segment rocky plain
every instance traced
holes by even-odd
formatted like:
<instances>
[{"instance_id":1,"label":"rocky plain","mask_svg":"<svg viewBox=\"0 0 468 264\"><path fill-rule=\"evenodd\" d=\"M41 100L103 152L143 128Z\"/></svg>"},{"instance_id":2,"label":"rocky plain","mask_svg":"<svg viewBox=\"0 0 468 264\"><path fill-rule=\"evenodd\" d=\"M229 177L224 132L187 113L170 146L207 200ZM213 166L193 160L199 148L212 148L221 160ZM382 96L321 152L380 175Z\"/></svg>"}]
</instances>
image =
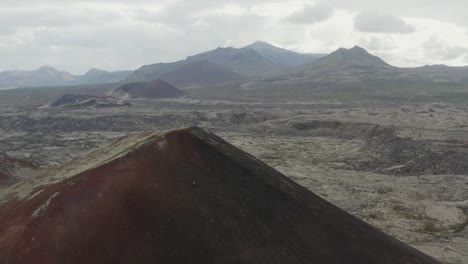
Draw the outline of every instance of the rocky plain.
<instances>
[{"instance_id":1,"label":"rocky plain","mask_svg":"<svg viewBox=\"0 0 468 264\"><path fill-rule=\"evenodd\" d=\"M222 100L199 96L191 96L191 89L186 89L187 96L174 99L129 99L130 104L101 108L93 106L73 107L43 107L48 102L3 102L0 106L0 177L2 185L7 186L59 167L123 136L139 132L198 126L217 134L228 142L263 161L315 193L350 213L445 263L468 263L468 106L441 102L405 104L388 103L375 105L371 104L342 103L322 100Z\"/></svg>"}]
</instances>

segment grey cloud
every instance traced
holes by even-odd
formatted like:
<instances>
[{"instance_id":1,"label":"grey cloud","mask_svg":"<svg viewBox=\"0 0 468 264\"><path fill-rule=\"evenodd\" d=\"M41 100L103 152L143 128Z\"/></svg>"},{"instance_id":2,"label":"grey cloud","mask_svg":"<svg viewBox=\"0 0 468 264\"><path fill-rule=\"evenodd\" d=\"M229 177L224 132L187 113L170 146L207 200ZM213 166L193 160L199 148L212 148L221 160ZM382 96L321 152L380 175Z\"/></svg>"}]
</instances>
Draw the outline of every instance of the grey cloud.
<instances>
[{"instance_id":1,"label":"grey cloud","mask_svg":"<svg viewBox=\"0 0 468 264\"><path fill-rule=\"evenodd\" d=\"M35 31L32 41L26 41L0 49L0 55L3 59L1 67L18 68L15 63L21 62L20 69L33 69L43 65L49 65L76 73L82 73L93 67L98 67L111 70L132 69L137 68L142 65L162 61L171 61L181 55L186 50L186 46L182 45L184 37L183 33L169 29L163 29L159 27L145 27L137 29L130 27L123 27L110 26L110 27L66 29L68 28L43 29Z\"/></svg>"},{"instance_id":2,"label":"grey cloud","mask_svg":"<svg viewBox=\"0 0 468 264\"><path fill-rule=\"evenodd\" d=\"M375 12L384 12L394 14L405 17L413 17L434 19L454 23L463 26L468 27L468 16L466 15L467 3L465 0L452 0L448 1L432 0L394 0L390 1L368 0L318 0L337 8L351 10L359 12L365 7L365 9Z\"/></svg>"},{"instance_id":3,"label":"grey cloud","mask_svg":"<svg viewBox=\"0 0 468 264\"><path fill-rule=\"evenodd\" d=\"M371 36L371 37L360 39L359 44L361 46L371 51L376 51L389 50L393 49L397 47L394 42L385 38L380 38L375 36Z\"/></svg>"},{"instance_id":4,"label":"grey cloud","mask_svg":"<svg viewBox=\"0 0 468 264\"><path fill-rule=\"evenodd\" d=\"M462 56L468 56L468 48L450 44L442 40L438 36L434 35L426 41L423 45L424 56L428 59L433 60L450 60L459 58Z\"/></svg>"},{"instance_id":5,"label":"grey cloud","mask_svg":"<svg viewBox=\"0 0 468 264\"><path fill-rule=\"evenodd\" d=\"M318 4L316 5L308 5L303 7L303 9L294 13L288 17L288 20L293 23L300 24L312 24L324 21L331 17L334 13L334 9L326 5Z\"/></svg>"},{"instance_id":6,"label":"grey cloud","mask_svg":"<svg viewBox=\"0 0 468 264\"><path fill-rule=\"evenodd\" d=\"M76 73L82 73L93 67L103 68L113 70L137 68L144 64L173 61L223 45L229 40L236 47L258 39L265 39L269 35L267 18L258 16L249 12L249 7L255 4L262 4L263 0L220 1L216 0L184 1L161 0L157 2L143 0L131 1L46 0L39 2L32 0L0 0L0 56L2 60L0 71L13 68L33 69L43 65L49 65ZM243 7L247 14L236 15L220 14L204 11L224 8L228 4Z\"/></svg>"},{"instance_id":7,"label":"grey cloud","mask_svg":"<svg viewBox=\"0 0 468 264\"><path fill-rule=\"evenodd\" d=\"M456 0L447 2L431 0L394 0L390 2L371 0L317 0L315 6L306 6L301 10L286 18L289 23L279 17L254 15L255 9L250 7L276 2L284 2L284 0L201 0L197 1L187 0L59 0L0 0L0 56L2 60L0 71L12 68L33 69L46 64L81 74L93 66L111 70L136 68L144 64L166 61L173 61L229 43L238 47L257 40L264 40L293 47L305 47L307 43L305 39L316 41L318 49L328 50L330 45L344 45L344 43L334 43L342 40L345 32L332 23L320 32L313 31L323 27L302 27L297 24L307 25L326 20L334 15L334 10L358 12L363 5L370 10L387 12L404 17L415 17L450 18L452 14L458 22L468 21L463 4L455 5ZM362 46L383 52L390 47L385 34L365 34ZM457 49L449 46L439 51L435 48L427 48L427 54L433 53L444 54L444 57L453 57ZM216 10L223 10L227 5L239 7L246 11L239 14L218 14ZM337 21L341 12L336 12ZM378 36L375 40L372 35Z\"/></svg>"},{"instance_id":8,"label":"grey cloud","mask_svg":"<svg viewBox=\"0 0 468 264\"><path fill-rule=\"evenodd\" d=\"M415 29L412 25L408 24L403 20L397 17L391 15L385 14L381 14L366 12L362 12L356 16L355 21L355 28L359 31L363 32L378 33L399 33L404 34L411 33L415 31Z\"/></svg>"},{"instance_id":9,"label":"grey cloud","mask_svg":"<svg viewBox=\"0 0 468 264\"><path fill-rule=\"evenodd\" d=\"M145 64L174 61L193 54L213 49L218 46L222 46L227 40L231 40L233 45L237 45L245 40L262 38L263 26L265 24L262 17L247 14L240 16L212 15L201 18L186 16L187 20L183 20L172 23L168 23L156 15L154 21L137 21L133 20L122 22L104 20L95 24L80 24L80 26L68 26L58 27L52 26L34 27L29 30L27 36L23 36L19 33L12 37L0 37L0 55L3 59L1 67L6 70L11 68L32 69L37 68L42 65L49 65L76 73L82 73L93 67L104 68L110 70L133 69ZM3 44L9 47L4 49ZM18 38L18 43L13 42Z\"/></svg>"},{"instance_id":10,"label":"grey cloud","mask_svg":"<svg viewBox=\"0 0 468 264\"><path fill-rule=\"evenodd\" d=\"M96 12L96 11L84 9L76 11L66 11L57 8L33 9L26 9L11 10L5 9L0 10L0 32L7 32L10 34L15 32L18 28L25 27L39 28L40 27L56 27L85 26L99 25L113 21L117 21L121 18L119 14L103 11Z\"/></svg>"}]
</instances>

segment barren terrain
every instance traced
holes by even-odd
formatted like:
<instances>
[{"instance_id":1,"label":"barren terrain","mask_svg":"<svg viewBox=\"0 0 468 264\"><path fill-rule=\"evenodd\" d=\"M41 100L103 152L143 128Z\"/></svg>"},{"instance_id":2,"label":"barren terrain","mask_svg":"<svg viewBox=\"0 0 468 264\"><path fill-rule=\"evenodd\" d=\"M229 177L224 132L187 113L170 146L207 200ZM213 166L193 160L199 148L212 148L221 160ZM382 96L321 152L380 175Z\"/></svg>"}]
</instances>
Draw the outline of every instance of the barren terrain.
<instances>
[{"instance_id":1,"label":"barren terrain","mask_svg":"<svg viewBox=\"0 0 468 264\"><path fill-rule=\"evenodd\" d=\"M106 108L85 107L81 108L52 107L38 108L46 102L16 103L0 104L0 155L8 158L1 167L0 176L4 173L11 175L13 183L65 164L75 158L129 133L194 126L200 126L217 134L229 142L265 162L322 197L373 225L446 263L468 263L468 108L462 105L453 105L445 103L429 103L405 105L391 104L376 106L370 104L358 105L309 100L305 102L289 100L263 102L252 100L233 101L186 98L178 99L150 100L131 100L131 106ZM25 161L6 164L9 159ZM35 166L25 166L31 162Z\"/></svg>"}]
</instances>

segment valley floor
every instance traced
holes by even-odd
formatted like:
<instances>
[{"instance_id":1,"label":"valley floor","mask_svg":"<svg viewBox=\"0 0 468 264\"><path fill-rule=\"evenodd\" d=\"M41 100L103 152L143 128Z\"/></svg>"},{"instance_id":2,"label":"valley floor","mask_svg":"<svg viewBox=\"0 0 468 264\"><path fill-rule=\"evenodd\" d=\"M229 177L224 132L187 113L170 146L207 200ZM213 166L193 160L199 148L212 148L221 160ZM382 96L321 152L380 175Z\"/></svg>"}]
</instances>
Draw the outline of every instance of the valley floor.
<instances>
[{"instance_id":1,"label":"valley floor","mask_svg":"<svg viewBox=\"0 0 468 264\"><path fill-rule=\"evenodd\" d=\"M284 101L280 103L240 102L183 98L175 100L143 101L132 101L132 106L115 108L47 108L37 109L35 105L0 105L0 155L20 160L37 162L38 166L25 166L30 163L17 162L9 166L0 166L19 181L63 164L78 156L89 152L126 134L152 130L164 130L197 125L212 131L230 143L253 155L309 189L352 214L446 263L468 263L468 108L444 104L392 105L377 108L370 105L357 105L315 102Z\"/></svg>"}]
</instances>

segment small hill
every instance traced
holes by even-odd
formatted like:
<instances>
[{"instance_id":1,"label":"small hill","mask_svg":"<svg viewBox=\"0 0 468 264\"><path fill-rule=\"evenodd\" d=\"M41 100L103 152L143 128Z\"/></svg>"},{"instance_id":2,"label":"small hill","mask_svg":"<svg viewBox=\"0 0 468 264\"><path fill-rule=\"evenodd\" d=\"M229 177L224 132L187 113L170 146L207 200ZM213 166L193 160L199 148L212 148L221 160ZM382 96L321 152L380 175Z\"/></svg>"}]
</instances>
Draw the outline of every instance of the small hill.
<instances>
[{"instance_id":1,"label":"small hill","mask_svg":"<svg viewBox=\"0 0 468 264\"><path fill-rule=\"evenodd\" d=\"M283 72L275 76L271 77L256 85L263 85L267 87L295 87L304 91L309 91L313 90L322 93L329 93L342 92L354 88L358 89L362 83L369 80L398 78L402 71L398 68L392 66L378 57L369 53L364 49L356 46L350 49L341 48L330 54L311 63L299 66Z\"/></svg>"},{"instance_id":2,"label":"small hill","mask_svg":"<svg viewBox=\"0 0 468 264\"><path fill-rule=\"evenodd\" d=\"M201 87L207 85L219 84L242 80L243 78L241 75L228 69L223 66L219 65L208 60L198 60L193 62L185 64L163 75L161 78L162 79L180 87Z\"/></svg>"},{"instance_id":3,"label":"small hill","mask_svg":"<svg viewBox=\"0 0 468 264\"><path fill-rule=\"evenodd\" d=\"M324 57L308 65L304 65L301 69L305 69L325 71L333 71L350 69L354 68L359 69L368 69L372 70L381 69L389 69L393 68L393 67L378 57L370 54L364 49L360 47L356 46L350 49L341 48L327 56Z\"/></svg>"},{"instance_id":4,"label":"small hill","mask_svg":"<svg viewBox=\"0 0 468 264\"><path fill-rule=\"evenodd\" d=\"M117 88L113 92L113 94L117 94L127 96L131 98L149 98L151 99L160 98L179 97L184 95L184 93L175 87L168 83L159 79L154 81L142 83L131 83L125 84Z\"/></svg>"},{"instance_id":5,"label":"small hill","mask_svg":"<svg viewBox=\"0 0 468 264\"><path fill-rule=\"evenodd\" d=\"M324 54L302 54L288 50L276 47L266 42L258 41L245 47L245 49L251 49L257 52L266 58L274 63L279 65L292 66L297 66L313 62L322 57L327 56Z\"/></svg>"},{"instance_id":6,"label":"small hill","mask_svg":"<svg viewBox=\"0 0 468 264\"><path fill-rule=\"evenodd\" d=\"M291 264L360 264L364 263L383 264L438 264L439 262L380 231L329 203L263 163L219 138L198 128L161 133L147 133L123 138L84 157L77 159L60 169L0 191L0 247L0 259L10 264L58 263L130 263L139 264L162 263L184 264L188 263Z\"/></svg>"}]
</instances>

